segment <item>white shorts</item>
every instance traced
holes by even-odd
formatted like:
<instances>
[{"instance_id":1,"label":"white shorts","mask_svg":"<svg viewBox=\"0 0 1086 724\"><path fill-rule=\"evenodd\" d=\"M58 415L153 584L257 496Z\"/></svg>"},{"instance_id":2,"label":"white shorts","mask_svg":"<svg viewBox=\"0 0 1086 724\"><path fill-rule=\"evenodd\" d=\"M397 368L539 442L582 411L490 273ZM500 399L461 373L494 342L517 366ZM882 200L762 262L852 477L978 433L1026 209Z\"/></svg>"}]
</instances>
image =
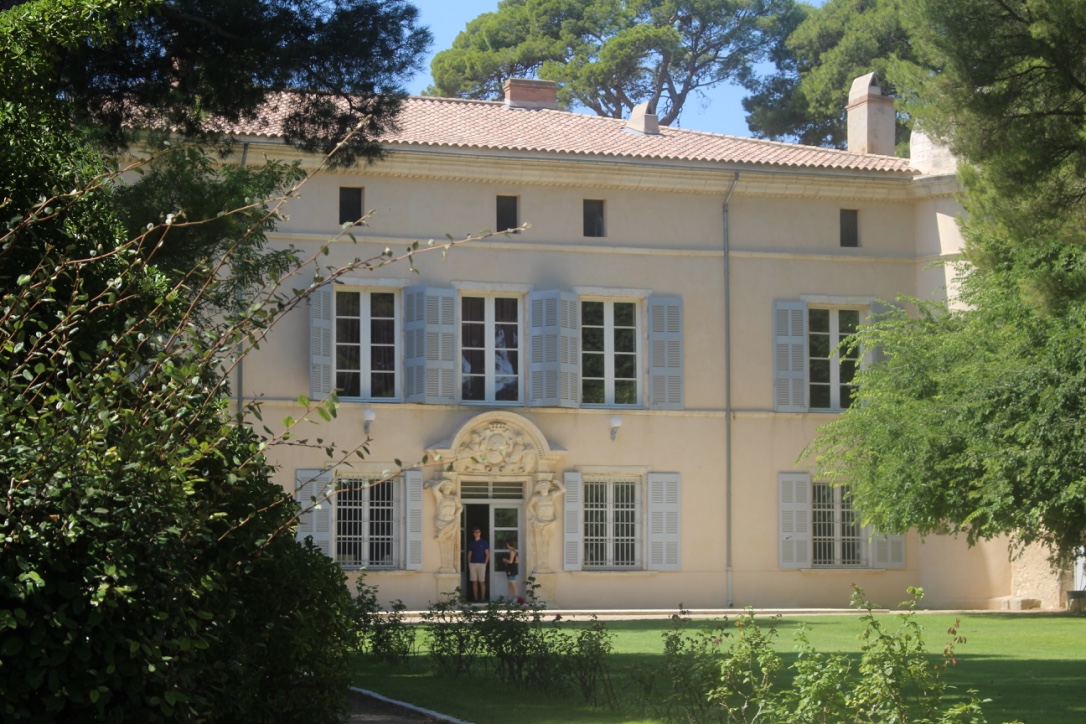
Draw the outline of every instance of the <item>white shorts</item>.
<instances>
[{"instance_id":1,"label":"white shorts","mask_svg":"<svg viewBox=\"0 0 1086 724\"><path fill-rule=\"evenodd\" d=\"M469 581L474 582L484 582L486 573L486 563L475 563L473 562L468 564L469 566Z\"/></svg>"}]
</instances>

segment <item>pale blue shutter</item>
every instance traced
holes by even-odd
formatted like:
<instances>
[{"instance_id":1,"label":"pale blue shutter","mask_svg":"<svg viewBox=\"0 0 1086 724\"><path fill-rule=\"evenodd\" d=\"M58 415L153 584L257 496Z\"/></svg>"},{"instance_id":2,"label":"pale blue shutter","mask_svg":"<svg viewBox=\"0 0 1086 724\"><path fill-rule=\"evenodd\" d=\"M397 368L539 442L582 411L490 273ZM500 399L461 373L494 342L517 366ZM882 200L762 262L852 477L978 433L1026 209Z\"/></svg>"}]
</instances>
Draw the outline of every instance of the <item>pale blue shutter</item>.
<instances>
[{"instance_id":1,"label":"pale blue shutter","mask_svg":"<svg viewBox=\"0 0 1086 724\"><path fill-rule=\"evenodd\" d=\"M405 562L404 567L408 570L420 570L422 565L423 513L423 474L421 470L406 470L403 475L405 488L406 508Z\"/></svg>"},{"instance_id":2,"label":"pale blue shutter","mask_svg":"<svg viewBox=\"0 0 1086 724\"><path fill-rule=\"evenodd\" d=\"M810 548L811 490L810 476L805 473L780 473L778 477L779 539L779 567L784 568L809 568L811 564Z\"/></svg>"},{"instance_id":3,"label":"pale blue shutter","mask_svg":"<svg viewBox=\"0 0 1086 724\"><path fill-rule=\"evenodd\" d=\"M647 476L648 492L648 520L649 524L648 543L648 570L680 570L680 475L675 473L651 473Z\"/></svg>"},{"instance_id":4,"label":"pale blue shutter","mask_svg":"<svg viewBox=\"0 0 1086 724\"><path fill-rule=\"evenodd\" d=\"M682 409L683 401L682 297L664 296L651 296L648 301L649 328L648 332L649 354L650 407L654 409Z\"/></svg>"},{"instance_id":5,"label":"pale blue shutter","mask_svg":"<svg viewBox=\"0 0 1086 724\"><path fill-rule=\"evenodd\" d=\"M529 406L543 406L577 407L579 403L579 301L577 296L568 292L550 290L531 293L528 298L529 311L528 315L530 346L529 381Z\"/></svg>"},{"instance_id":6,"label":"pale blue shutter","mask_svg":"<svg viewBox=\"0 0 1086 724\"><path fill-rule=\"evenodd\" d=\"M424 398L425 384L425 286L412 286L405 289L403 294L404 306L404 399L408 402L421 402Z\"/></svg>"},{"instance_id":7,"label":"pale blue shutter","mask_svg":"<svg viewBox=\"0 0 1086 724\"><path fill-rule=\"evenodd\" d=\"M297 531L297 539L303 542L308 535L312 537L314 545L330 557L334 557L334 479L331 471L315 469L298 469L296 475L295 498L301 506Z\"/></svg>"},{"instance_id":8,"label":"pale blue shutter","mask_svg":"<svg viewBox=\"0 0 1086 724\"><path fill-rule=\"evenodd\" d=\"M323 399L333 391L334 381L333 337L333 286L329 281L309 294L310 322L310 398L314 400Z\"/></svg>"},{"instance_id":9,"label":"pale blue shutter","mask_svg":"<svg viewBox=\"0 0 1086 724\"><path fill-rule=\"evenodd\" d=\"M905 537L901 535L888 535L874 534L870 543L872 551L872 567L877 568L903 568L905 563Z\"/></svg>"},{"instance_id":10,"label":"pale blue shutter","mask_svg":"<svg viewBox=\"0 0 1086 724\"><path fill-rule=\"evenodd\" d=\"M781 412L806 412L808 408L807 397L807 356L806 303L798 301L775 301L774 306L774 410Z\"/></svg>"},{"instance_id":11,"label":"pale blue shutter","mask_svg":"<svg viewBox=\"0 0 1086 724\"><path fill-rule=\"evenodd\" d=\"M405 400L409 402L422 402L434 404L456 404L456 319L455 310L456 292L451 289L428 288L422 284L404 289Z\"/></svg>"},{"instance_id":12,"label":"pale blue shutter","mask_svg":"<svg viewBox=\"0 0 1086 724\"><path fill-rule=\"evenodd\" d=\"M873 315L883 316L897 309L895 305L879 300L872 304L869 312ZM882 344L876 344L870 351L869 359L864 361L872 363L876 363L884 361L886 357ZM870 322L870 318L864 321Z\"/></svg>"},{"instance_id":13,"label":"pale blue shutter","mask_svg":"<svg viewBox=\"0 0 1086 724\"><path fill-rule=\"evenodd\" d=\"M564 483L566 490L564 495L563 546L563 565L565 571L578 571L582 569L582 544L581 513L583 490L582 476L580 472L571 471L564 474Z\"/></svg>"}]
</instances>

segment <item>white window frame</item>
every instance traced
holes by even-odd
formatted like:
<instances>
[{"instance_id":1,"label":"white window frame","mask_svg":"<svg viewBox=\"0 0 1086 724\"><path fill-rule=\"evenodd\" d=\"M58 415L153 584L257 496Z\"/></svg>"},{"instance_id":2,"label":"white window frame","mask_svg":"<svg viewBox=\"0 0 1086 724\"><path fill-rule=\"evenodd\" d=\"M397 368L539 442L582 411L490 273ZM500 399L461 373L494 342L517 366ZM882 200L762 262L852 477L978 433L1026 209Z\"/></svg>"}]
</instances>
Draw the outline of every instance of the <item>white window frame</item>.
<instances>
[{"instance_id":1,"label":"white window frame","mask_svg":"<svg viewBox=\"0 0 1086 724\"><path fill-rule=\"evenodd\" d=\"M338 473L330 469L296 469L294 497L300 506L296 535L299 541L312 540L314 546L348 570L367 568L378 570L420 570L422 566L422 531L423 479L421 470L409 469L390 477L389 471L396 468L392 465L384 466L374 463L362 463L355 469ZM375 510L391 510L391 532L381 533L391 541L391 555L384 555L381 560L370 560L371 553L368 526L373 520ZM368 481L390 480L391 509L382 500L377 508L373 507L368 488L361 488L358 501L345 497L339 502L345 487L356 481ZM359 510L358 523L362 528L348 536L363 547L364 555L350 556L341 552L341 546L346 540L341 533L340 519L349 508Z\"/></svg>"},{"instance_id":2,"label":"white window frame","mask_svg":"<svg viewBox=\"0 0 1086 724\"><path fill-rule=\"evenodd\" d=\"M809 304L806 312L807 318L806 351L807 371L806 375L807 399L810 410L838 412L846 409L841 400L841 389L844 384L841 380L842 362L840 344L848 335L842 335L840 318L841 312L857 312L857 326L864 324L868 315L867 308L856 306L836 306ZM829 357L813 357L811 350L811 339L817 333L812 331L810 321L811 312L824 311L829 312ZM811 372L811 366L814 359L827 361L829 369L829 383L814 381ZM815 406L813 402L813 392L816 386L829 388L829 406ZM849 359L855 362L857 372L863 361L863 354L854 350L855 357ZM854 389L854 384L847 385Z\"/></svg>"},{"instance_id":3,"label":"white window frame","mask_svg":"<svg viewBox=\"0 0 1086 724\"><path fill-rule=\"evenodd\" d=\"M457 327L458 365L458 397L463 405L520 405L524 404L525 356L525 298L524 294L491 291L460 289L457 299ZM495 303L497 299L511 299L517 302L517 346L514 351L517 355L517 396L515 400L495 400L497 375L495 367L496 353L496 324ZM484 398L480 400L468 400L463 398L464 366L464 336L463 301L468 298L478 298L484 301L484 319L482 323L484 327L484 372L481 376L484 380ZM467 323L479 323L473 320Z\"/></svg>"},{"instance_id":4,"label":"white window frame","mask_svg":"<svg viewBox=\"0 0 1086 724\"><path fill-rule=\"evenodd\" d=\"M772 354L773 374L773 409L777 412L801 412L838 413L845 409L840 406L840 380L839 354L834 353L831 358L831 407L812 407L810 403L811 378L810 371L810 336L808 315L811 309L850 310L859 311L859 325L865 324L873 311L880 304L875 297L849 296L804 295L798 300L775 300L773 311L773 350ZM861 368L875 360L874 350L861 350L858 362ZM835 313L831 318L839 322L839 316ZM839 324L831 329L839 331Z\"/></svg>"},{"instance_id":5,"label":"white window frame","mask_svg":"<svg viewBox=\"0 0 1086 724\"><path fill-rule=\"evenodd\" d=\"M583 510L581 522L581 536L583 548L583 570L642 570L644 538L643 527L643 494L644 480L642 476L613 474L609 475L589 475L583 477ZM599 545L603 553L602 560L590 563L589 550L593 545ZM629 558L620 560L616 553L616 548L623 543L628 546L633 555ZM633 494L633 501L619 500L616 491L621 488L628 488ZM605 492L601 505L593 506L594 498L589 492L593 489ZM596 511L604 513L602 521L590 521L590 513ZM622 512L631 512L627 520L619 520ZM590 530L590 526L602 526L602 531ZM625 526L632 526L632 532L625 530Z\"/></svg>"},{"instance_id":6,"label":"white window frame","mask_svg":"<svg viewBox=\"0 0 1086 724\"><path fill-rule=\"evenodd\" d=\"M846 488L821 481L812 481L808 472L783 472L778 474L778 567L788 569L877 569L905 567L905 535L884 535L846 519L844 500L847 495ZM818 489L830 491L832 496L831 506L820 509L830 513L829 521L816 521L815 493ZM824 553L815 561L816 545L828 543L832 552L828 557ZM848 556L847 545L859 546L858 561L856 555ZM856 527L851 532L846 527L851 525ZM815 528L821 523L824 527L819 530Z\"/></svg>"},{"instance_id":7,"label":"white window frame","mask_svg":"<svg viewBox=\"0 0 1086 724\"><path fill-rule=\"evenodd\" d=\"M341 371L339 352L341 345L351 344L340 339L340 311L339 294L359 294L359 370L345 370L360 375L359 396L340 394L341 399L354 399L393 402L401 399L403 362L402 355L403 335L402 298L398 287L363 287L336 285L333 289L332 317L333 357L333 385L337 391L341 389L338 384ZM371 348L372 294L391 294L393 298L393 311L392 324L394 337L392 374L393 378L393 395L376 397L373 394L373 374L380 371L372 369Z\"/></svg>"},{"instance_id":8,"label":"white window frame","mask_svg":"<svg viewBox=\"0 0 1086 724\"><path fill-rule=\"evenodd\" d=\"M575 287L569 291L552 289L529 292L525 309L526 335L531 353L525 378L528 406L608 409L683 409L683 318L681 297L655 294L645 289L596 287ZM615 396L614 304L631 303L635 316L634 343L635 388L636 402L616 404ZM584 402L582 377L584 370L583 304L594 302L604 305L604 325L592 325L603 330L605 348L600 354L605 368L603 376L592 378L604 381L604 402Z\"/></svg>"},{"instance_id":9,"label":"white window frame","mask_svg":"<svg viewBox=\"0 0 1086 724\"><path fill-rule=\"evenodd\" d=\"M386 477L359 475L345 475L337 478L333 509L333 534L334 558L344 570L395 570L402 567L403 491L403 476ZM383 540L389 552L379 560L371 559L375 538ZM361 553L353 555L343 550L352 543L359 547ZM375 534L375 528L383 524L390 529ZM358 511L357 517L349 514L353 511ZM381 512L388 519L382 520Z\"/></svg>"},{"instance_id":10,"label":"white window frame","mask_svg":"<svg viewBox=\"0 0 1086 724\"><path fill-rule=\"evenodd\" d=\"M649 571L675 571L681 569L681 478L678 473L652 472L641 466L592 466L564 472L563 479L565 489L563 508L563 568L568 571L610 572ZM615 548L617 536L630 537L629 532L615 531L615 487L622 484L634 484L633 517L624 522L633 526L632 543L633 560L616 561ZM603 512L603 532L588 530L591 506L588 490L593 485L606 486L606 497L597 509ZM603 558L588 564L587 550L593 540L603 543Z\"/></svg>"},{"instance_id":11,"label":"white window frame","mask_svg":"<svg viewBox=\"0 0 1086 724\"><path fill-rule=\"evenodd\" d=\"M815 568L869 568L867 542L871 533L870 528L859 525L857 515L851 506L847 486L836 486L820 481L813 481L811 500L811 565ZM828 495L828 504L820 505Z\"/></svg>"},{"instance_id":12,"label":"white window frame","mask_svg":"<svg viewBox=\"0 0 1086 724\"><path fill-rule=\"evenodd\" d=\"M580 369L580 390L581 406L587 408L608 408L635 409L643 407L645 367L644 360L645 336L644 311L645 297L615 296L596 295L580 295L578 306L578 313L580 317L580 353L578 361ZM615 303L632 305L634 310L634 335L635 343L634 358L634 381L636 385L636 398L634 403L619 403L615 401L615 364L616 352L614 348L615 327L614 320L614 307ZM589 403L584 401L584 387L586 378L584 366L584 357L586 353L584 343L585 327L584 314L584 303L603 303L604 321L602 326L604 339L604 349L602 353L604 364L604 374L602 378L595 377L586 379L602 379L604 383L604 403Z\"/></svg>"}]
</instances>

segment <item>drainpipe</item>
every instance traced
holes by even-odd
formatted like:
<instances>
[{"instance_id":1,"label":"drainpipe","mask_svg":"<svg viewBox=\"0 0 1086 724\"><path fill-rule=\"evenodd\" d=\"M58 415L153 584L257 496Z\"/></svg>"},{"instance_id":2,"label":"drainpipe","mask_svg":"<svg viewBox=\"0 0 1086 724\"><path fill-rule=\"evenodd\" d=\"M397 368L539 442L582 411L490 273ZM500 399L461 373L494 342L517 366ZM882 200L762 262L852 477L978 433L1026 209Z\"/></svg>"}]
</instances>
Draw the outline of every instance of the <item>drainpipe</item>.
<instances>
[{"instance_id":1,"label":"drainpipe","mask_svg":"<svg viewBox=\"0 0 1086 724\"><path fill-rule=\"evenodd\" d=\"M726 464L725 468L726 540L726 608L734 608L732 572L733 527L732 520L732 415L731 392L731 326L729 204L733 192L739 178L739 172L735 171L723 204L723 231L724 321L725 431L725 444Z\"/></svg>"},{"instance_id":2,"label":"drainpipe","mask_svg":"<svg viewBox=\"0 0 1086 724\"><path fill-rule=\"evenodd\" d=\"M236 413L239 425L243 418L243 402L244 360L242 344L238 342L237 349L239 357L237 367ZM240 168L245 168L247 159L247 155L249 148L249 142L244 142L243 146L240 164ZM236 297L239 302L241 301L241 289L236 290Z\"/></svg>"}]
</instances>

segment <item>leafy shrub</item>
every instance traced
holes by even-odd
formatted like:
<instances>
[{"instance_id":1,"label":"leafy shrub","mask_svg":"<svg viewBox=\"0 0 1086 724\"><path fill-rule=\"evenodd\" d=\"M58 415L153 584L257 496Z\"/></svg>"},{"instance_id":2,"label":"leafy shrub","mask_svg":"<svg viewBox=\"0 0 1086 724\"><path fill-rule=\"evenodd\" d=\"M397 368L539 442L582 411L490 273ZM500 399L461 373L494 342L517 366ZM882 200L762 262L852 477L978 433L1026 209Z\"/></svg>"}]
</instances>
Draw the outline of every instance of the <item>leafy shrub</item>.
<instances>
[{"instance_id":1,"label":"leafy shrub","mask_svg":"<svg viewBox=\"0 0 1086 724\"><path fill-rule=\"evenodd\" d=\"M915 609L923 595L921 589L909 588L911 600L901 604L907 609L898 615L899 625L892 631L876 617L862 590L856 588L852 604L864 611L861 620L865 625L858 665L842 653L824 654L815 651L802 631L797 636L800 651L789 683L781 675L785 668L775 646L777 617L760 626L752 611L716 627L688 633L686 611L675 616L676 628L664 634L664 662L659 669L639 672L642 705L651 708L655 715L667 722L776 722L791 724L832 724L867 721L906 724L980 724L985 721L977 694L971 690L968 701L947 706L944 699L947 686L941 678L946 666L953 662L954 645L965 641L955 625L949 629L952 639L944 649L944 663L930 663Z\"/></svg>"},{"instance_id":2,"label":"leafy shrub","mask_svg":"<svg viewBox=\"0 0 1086 724\"><path fill-rule=\"evenodd\" d=\"M154 265L147 250L125 233L111 165L71 125L64 109L22 106L23 99L7 97L0 105L0 179L5 217L0 226L0 477L6 495L0 521L0 719L7 721L335 721L346 704L350 598L342 573L331 560L293 539L298 506L273 479L262 453L267 442L236 422L230 408L222 361L273 323L275 311L256 306L244 319L224 319L220 329L199 328L191 311L218 275L209 264L173 282ZM47 14L49 27L92 42L94 20L113 16L84 8L68 13L57 4L31 3L4 14L0 35L7 39L33 14Z\"/></svg>"},{"instance_id":3,"label":"leafy shrub","mask_svg":"<svg viewBox=\"0 0 1086 724\"><path fill-rule=\"evenodd\" d=\"M480 639L489 661L493 661L498 677L503 681L524 685L528 672L528 665L534 661L538 667L541 658L545 658L545 648L539 645L542 632L536 624L539 620L539 609L507 602L503 599L489 602L476 622Z\"/></svg>"},{"instance_id":4,"label":"leafy shrub","mask_svg":"<svg viewBox=\"0 0 1086 724\"><path fill-rule=\"evenodd\" d=\"M433 603L421 617L427 628L431 659L439 673L458 677L470 673L483 647L480 631L475 624L477 613L463 598L459 589L437 603Z\"/></svg>"},{"instance_id":5,"label":"leafy shrub","mask_svg":"<svg viewBox=\"0 0 1086 724\"><path fill-rule=\"evenodd\" d=\"M731 635L726 629L727 618L723 625L690 631L687 611L682 610L673 617L674 627L663 635L664 644L663 663L659 668L641 669L634 673L640 687L640 699L643 706L647 707L658 717L666 721L722 721L720 714L710 703L709 694L720 682L720 652L724 639Z\"/></svg>"},{"instance_id":6,"label":"leafy shrub","mask_svg":"<svg viewBox=\"0 0 1086 724\"><path fill-rule=\"evenodd\" d=\"M605 704L613 708L617 707L618 700L611 682L609 664L613 649L613 634L607 630L605 624L593 616L592 623L586 628L582 629L574 636L567 633L557 641L556 657L564 675L581 695L585 702L597 705Z\"/></svg>"},{"instance_id":7,"label":"leafy shrub","mask_svg":"<svg viewBox=\"0 0 1086 724\"><path fill-rule=\"evenodd\" d=\"M392 601L390 610L383 609L379 604L377 587L366 583L364 570L356 582L356 594L353 601L354 647L357 651L370 654L385 662L404 665L415 651L416 628L407 622L404 613L406 606L401 600Z\"/></svg>"},{"instance_id":8,"label":"leafy shrub","mask_svg":"<svg viewBox=\"0 0 1086 724\"><path fill-rule=\"evenodd\" d=\"M493 668L495 676L503 681L534 690L557 693L573 688L589 702L618 705L610 680L609 665L613 637L601 622L594 620L590 627L576 632L558 626L560 615L546 621L546 607L536 596L538 585L529 577L526 600L522 603L501 598L480 610L466 603L458 591L430 607L422 617L429 635L431 660L440 674L463 676L472 673L480 662Z\"/></svg>"},{"instance_id":9,"label":"leafy shrub","mask_svg":"<svg viewBox=\"0 0 1086 724\"><path fill-rule=\"evenodd\" d=\"M923 628L915 614L916 607L924 595L920 588L908 588L911 599L901 605L908 609L897 616L899 624L896 630L889 630L872 613L873 605L867 601L862 590L855 587L852 598L853 606L866 610L860 620L865 623L860 650L862 654L858 668L858 676L846 703L856 715L878 721L952 724L983 721L980 703L974 692L970 692L970 701L944 709L943 700L947 687L941 676L946 667L955 662L953 654L955 644L965 643L965 638L958 633L959 619L947 632L954 638L945 645L943 663L932 664L928 659L923 638Z\"/></svg>"}]
</instances>

